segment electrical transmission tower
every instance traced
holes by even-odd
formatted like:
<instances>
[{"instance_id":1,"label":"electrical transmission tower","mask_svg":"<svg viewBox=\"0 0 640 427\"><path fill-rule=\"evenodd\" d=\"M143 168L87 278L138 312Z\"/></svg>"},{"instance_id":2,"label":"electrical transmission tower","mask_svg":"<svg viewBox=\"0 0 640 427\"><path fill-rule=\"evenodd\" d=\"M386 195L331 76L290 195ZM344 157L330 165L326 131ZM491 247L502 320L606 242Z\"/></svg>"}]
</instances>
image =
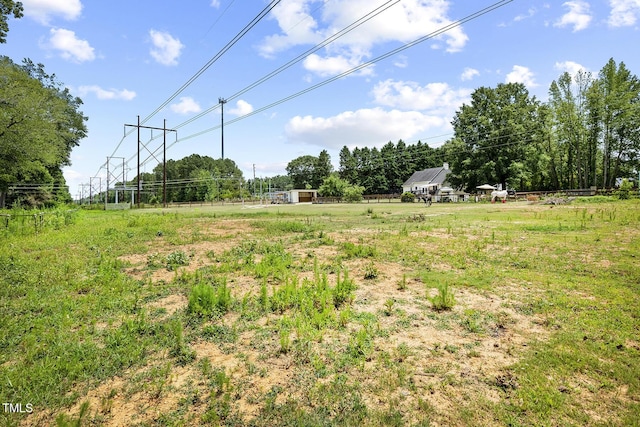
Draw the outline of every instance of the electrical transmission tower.
<instances>
[{"instance_id":1,"label":"electrical transmission tower","mask_svg":"<svg viewBox=\"0 0 640 427\"><path fill-rule=\"evenodd\" d=\"M147 144L142 143L140 137L140 129L160 130L163 131L163 158L162 162L163 166L163 207L166 207L166 132L175 132L177 137L177 130L173 129L166 129L166 119L164 120L164 124L162 128L157 127L143 126L140 123L140 117L138 114L137 119L137 125L127 124L123 125L126 127L137 127L137 138L138 142L137 157L137 204L139 209L141 201L140 201L142 186L140 170L140 152L142 147L148 151L151 156L159 162L154 153L147 146Z\"/></svg>"},{"instance_id":2,"label":"electrical transmission tower","mask_svg":"<svg viewBox=\"0 0 640 427\"><path fill-rule=\"evenodd\" d=\"M90 193L89 198L89 204L91 205L93 201L93 197L94 193L99 195L102 191L102 184L101 177L90 177L89 190ZM97 187L96 185L94 180L97 180Z\"/></svg>"}]
</instances>

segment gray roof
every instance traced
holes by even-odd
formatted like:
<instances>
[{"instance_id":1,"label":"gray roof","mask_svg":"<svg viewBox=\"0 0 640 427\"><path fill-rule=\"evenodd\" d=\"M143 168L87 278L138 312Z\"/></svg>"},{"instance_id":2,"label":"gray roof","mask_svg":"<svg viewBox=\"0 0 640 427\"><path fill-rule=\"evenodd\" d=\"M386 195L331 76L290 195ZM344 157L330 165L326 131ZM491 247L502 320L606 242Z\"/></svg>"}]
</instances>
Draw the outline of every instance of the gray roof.
<instances>
[{"instance_id":1,"label":"gray roof","mask_svg":"<svg viewBox=\"0 0 640 427\"><path fill-rule=\"evenodd\" d=\"M428 182L432 183L443 184L446 180L447 175L451 171L443 166L442 166L435 168L429 168L421 171L417 171L413 173L409 179L402 185L406 186L410 186L416 182Z\"/></svg>"}]
</instances>

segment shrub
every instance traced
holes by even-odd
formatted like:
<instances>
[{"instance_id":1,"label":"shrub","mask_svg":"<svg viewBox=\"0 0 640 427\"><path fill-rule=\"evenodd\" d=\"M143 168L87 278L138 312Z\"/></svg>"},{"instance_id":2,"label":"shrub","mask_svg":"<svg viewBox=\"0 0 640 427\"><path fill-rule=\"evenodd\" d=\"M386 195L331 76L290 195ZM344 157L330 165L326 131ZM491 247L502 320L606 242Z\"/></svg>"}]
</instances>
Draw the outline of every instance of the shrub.
<instances>
[{"instance_id":1,"label":"shrub","mask_svg":"<svg viewBox=\"0 0 640 427\"><path fill-rule=\"evenodd\" d=\"M413 193L409 192L404 192L401 196L401 202L406 203L410 203L414 202L415 198L415 196Z\"/></svg>"},{"instance_id":2,"label":"shrub","mask_svg":"<svg viewBox=\"0 0 640 427\"><path fill-rule=\"evenodd\" d=\"M351 185L346 187L345 186L343 193L343 197L344 201L351 203L356 203L362 201L362 196L364 192L365 188L361 186L355 185Z\"/></svg>"},{"instance_id":3,"label":"shrub","mask_svg":"<svg viewBox=\"0 0 640 427\"><path fill-rule=\"evenodd\" d=\"M630 193L633 188L633 184L629 181L627 179L623 179L621 184L619 188L616 193L617 197L622 200L626 200L630 198Z\"/></svg>"}]
</instances>

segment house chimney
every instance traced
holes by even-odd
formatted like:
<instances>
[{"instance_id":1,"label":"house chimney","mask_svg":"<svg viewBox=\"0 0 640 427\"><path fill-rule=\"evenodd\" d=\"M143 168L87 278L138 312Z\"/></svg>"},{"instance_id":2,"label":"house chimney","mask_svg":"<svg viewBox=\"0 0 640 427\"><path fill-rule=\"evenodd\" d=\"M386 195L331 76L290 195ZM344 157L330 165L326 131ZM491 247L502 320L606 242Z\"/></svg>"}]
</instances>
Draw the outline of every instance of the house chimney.
<instances>
[{"instance_id":1,"label":"house chimney","mask_svg":"<svg viewBox=\"0 0 640 427\"><path fill-rule=\"evenodd\" d=\"M444 164L443 162L443 169L448 170L449 170L449 165L446 161Z\"/></svg>"}]
</instances>

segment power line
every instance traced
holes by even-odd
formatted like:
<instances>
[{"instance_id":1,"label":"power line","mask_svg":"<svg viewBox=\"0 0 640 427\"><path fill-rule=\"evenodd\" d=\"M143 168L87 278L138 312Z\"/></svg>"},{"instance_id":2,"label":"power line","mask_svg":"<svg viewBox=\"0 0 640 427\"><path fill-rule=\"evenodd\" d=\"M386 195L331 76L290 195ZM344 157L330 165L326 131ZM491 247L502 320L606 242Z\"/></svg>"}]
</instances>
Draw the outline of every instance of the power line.
<instances>
[{"instance_id":1,"label":"power line","mask_svg":"<svg viewBox=\"0 0 640 427\"><path fill-rule=\"evenodd\" d=\"M317 51L357 28L401 1L402 0L388 0L360 18L306 51L249 85L237 92L223 101L227 102L237 98L254 88L267 81L304 59L309 55ZM201 118L220 107L224 103L220 102L212 107L173 127L178 129ZM221 128L223 125L217 126L208 131ZM147 162L151 156L148 156L143 163ZM173 146L177 141L172 144L169 147ZM319 7L313 11L319 10Z\"/></svg>"},{"instance_id":2,"label":"power line","mask_svg":"<svg viewBox=\"0 0 640 427\"><path fill-rule=\"evenodd\" d=\"M400 2L402 0L390 0L383 4L329 37L313 47L302 53L288 62L227 98L226 101L234 100L254 88L269 80L304 59L309 55L317 51L347 34L378 15ZM182 127L204 116L218 108L220 103L175 126L178 128Z\"/></svg>"},{"instance_id":3,"label":"power line","mask_svg":"<svg viewBox=\"0 0 640 427\"><path fill-rule=\"evenodd\" d=\"M150 114L141 121L141 124L145 123L151 118L165 107L198 78L232 47L271 11L281 0L273 0L255 17L230 41L215 55L165 101ZM114 156L127 136L128 136L135 131L132 130L125 133L123 137L116 146L112 154ZM223 13L224 14L231 4L229 4ZM99 168L97 175L104 165Z\"/></svg>"},{"instance_id":4,"label":"power line","mask_svg":"<svg viewBox=\"0 0 640 427\"><path fill-rule=\"evenodd\" d=\"M363 69L416 45L423 42L443 34L448 31L472 20L476 19L505 5L514 0L502 0L463 18L445 26L435 31L368 61L341 73L279 100L255 110L249 113L231 120L226 123L231 124L255 115L296 98ZM174 142L171 146L179 142L199 136L218 129L220 126L215 126L180 139Z\"/></svg>"},{"instance_id":5,"label":"power line","mask_svg":"<svg viewBox=\"0 0 640 427\"><path fill-rule=\"evenodd\" d=\"M215 55L202 67L165 101L150 114L140 122L142 123L146 122L166 106L172 101L198 78L212 65L230 49L274 8L282 0L272 0L265 8L230 41Z\"/></svg>"},{"instance_id":6,"label":"power line","mask_svg":"<svg viewBox=\"0 0 640 427\"><path fill-rule=\"evenodd\" d=\"M403 45L384 54L316 84L272 103L255 110L249 113L226 122L227 125L234 123L260 113L312 91L363 69L416 45L433 38L464 24L480 17L512 2L514 0L501 0L463 18L453 22L435 31ZM397 3L387 6L388 2L374 10L340 32L343 35L390 7ZM169 145L168 148L180 142L203 135L212 131L220 128L220 126L215 126L182 138ZM293 60L271 73L249 87L259 84L258 82L265 81L279 73L281 69L288 68L296 60ZM201 113L177 126L176 129L203 116L205 113ZM248 89L246 88L238 93L245 93ZM240 95L236 94L227 99L231 99ZM314 51L320 48L315 47L309 50ZM209 112L218 107L217 106L206 111ZM149 160L149 156L145 161Z\"/></svg>"}]
</instances>

